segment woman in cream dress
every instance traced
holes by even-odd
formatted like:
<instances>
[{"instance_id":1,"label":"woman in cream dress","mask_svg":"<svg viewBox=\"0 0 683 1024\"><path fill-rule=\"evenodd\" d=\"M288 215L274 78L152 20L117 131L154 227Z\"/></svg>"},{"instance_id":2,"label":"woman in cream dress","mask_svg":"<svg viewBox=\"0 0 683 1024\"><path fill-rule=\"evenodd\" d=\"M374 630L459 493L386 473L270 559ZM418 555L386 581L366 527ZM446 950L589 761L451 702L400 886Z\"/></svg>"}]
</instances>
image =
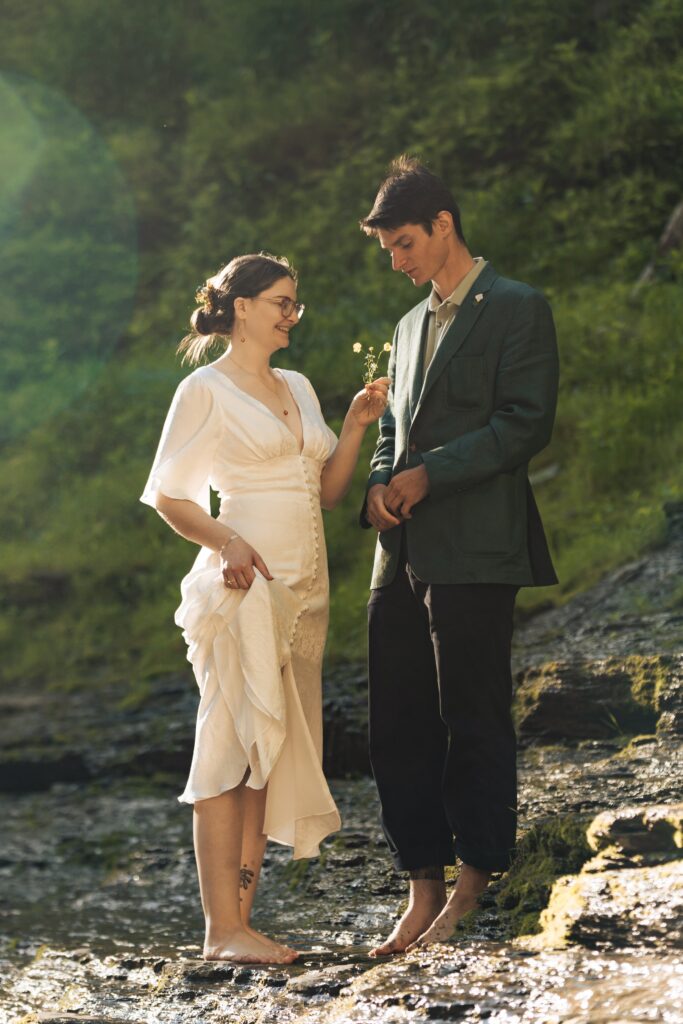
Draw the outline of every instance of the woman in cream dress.
<instances>
[{"instance_id":1,"label":"woman in cream dress","mask_svg":"<svg viewBox=\"0 0 683 1024\"><path fill-rule=\"evenodd\" d=\"M204 957L249 962L290 962L297 953L253 930L249 921L267 837L293 847L294 858L317 856L320 840L340 827L339 816L322 771L321 665L328 620L328 579L321 509L334 507L348 489L365 429L383 413L387 398L387 378L376 380L353 398L338 440L325 423L313 387L301 373L270 368L270 356L289 345L289 333L304 312L296 296L296 275L287 262L261 253L235 258L197 293L203 304L192 316L193 332L180 345L189 360L197 363L217 339L228 342L224 353L213 363L196 368L178 387L165 423L152 470L142 497L182 536L201 545L196 561L181 585L182 599L175 618L183 633L200 692L193 762L181 801L193 804L195 850L206 926ZM209 486L220 494L219 517L210 515Z\"/></svg>"}]
</instances>

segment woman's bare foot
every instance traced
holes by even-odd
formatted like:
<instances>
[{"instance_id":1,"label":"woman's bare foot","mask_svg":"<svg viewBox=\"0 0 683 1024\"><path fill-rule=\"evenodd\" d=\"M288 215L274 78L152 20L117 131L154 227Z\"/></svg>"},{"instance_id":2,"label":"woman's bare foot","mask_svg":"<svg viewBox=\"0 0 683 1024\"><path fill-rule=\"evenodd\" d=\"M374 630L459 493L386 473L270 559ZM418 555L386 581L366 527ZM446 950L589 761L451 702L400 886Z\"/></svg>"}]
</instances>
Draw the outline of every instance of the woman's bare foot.
<instances>
[{"instance_id":1,"label":"woman's bare foot","mask_svg":"<svg viewBox=\"0 0 683 1024\"><path fill-rule=\"evenodd\" d=\"M468 865L463 865L458 881L446 904L428 928L407 947L408 952L437 943L448 942L452 937L457 923L468 913L478 907L478 897L486 888L491 873L481 871Z\"/></svg>"},{"instance_id":2,"label":"woman's bare foot","mask_svg":"<svg viewBox=\"0 0 683 1024\"><path fill-rule=\"evenodd\" d=\"M249 930L242 927L223 934L219 937L206 937L203 954L205 960L260 964L285 963L290 963L297 955L295 951L273 945L268 945Z\"/></svg>"},{"instance_id":3,"label":"woman's bare foot","mask_svg":"<svg viewBox=\"0 0 683 1024\"><path fill-rule=\"evenodd\" d=\"M248 924L244 926L246 931L263 944L270 948L274 949L278 952L294 959L298 958L299 952L293 948L278 942L272 939L260 932L254 929Z\"/></svg>"},{"instance_id":4,"label":"woman's bare foot","mask_svg":"<svg viewBox=\"0 0 683 1024\"><path fill-rule=\"evenodd\" d=\"M408 907L386 940L368 953L372 957L378 957L401 953L428 929L441 912L446 902L446 893L442 867L435 869L417 869L424 873L420 878L415 871L410 882L410 898Z\"/></svg>"}]
</instances>

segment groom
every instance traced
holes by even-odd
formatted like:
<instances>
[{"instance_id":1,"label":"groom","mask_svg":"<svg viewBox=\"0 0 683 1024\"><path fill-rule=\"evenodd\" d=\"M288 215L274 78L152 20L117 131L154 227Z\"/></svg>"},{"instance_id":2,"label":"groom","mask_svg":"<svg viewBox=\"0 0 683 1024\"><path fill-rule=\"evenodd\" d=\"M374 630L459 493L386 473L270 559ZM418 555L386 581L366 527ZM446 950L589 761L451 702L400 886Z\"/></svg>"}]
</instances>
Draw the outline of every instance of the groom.
<instances>
[{"instance_id":1,"label":"groom","mask_svg":"<svg viewBox=\"0 0 683 1024\"><path fill-rule=\"evenodd\" d=\"M471 257L463 235L458 207L444 183L415 160L403 156L394 163L361 227L391 256L392 270L406 274L417 287L431 283L431 292L401 319L395 331L389 365L391 401L382 419L360 524L378 530L369 612L370 756L381 802L383 826L395 867L410 874L410 902L398 925L372 955L386 955L449 938L457 921L475 906L492 873L507 870L516 840L516 745L510 710L512 691L510 661L513 609L518 587L557 583L527 472L529 460L549 443L556 405L558 362L553 318L546 300L529 286L501 277L484 259ZM458 858L462 863L456 886L447 900L443 868Z\"/></svg>"}]
</instances>

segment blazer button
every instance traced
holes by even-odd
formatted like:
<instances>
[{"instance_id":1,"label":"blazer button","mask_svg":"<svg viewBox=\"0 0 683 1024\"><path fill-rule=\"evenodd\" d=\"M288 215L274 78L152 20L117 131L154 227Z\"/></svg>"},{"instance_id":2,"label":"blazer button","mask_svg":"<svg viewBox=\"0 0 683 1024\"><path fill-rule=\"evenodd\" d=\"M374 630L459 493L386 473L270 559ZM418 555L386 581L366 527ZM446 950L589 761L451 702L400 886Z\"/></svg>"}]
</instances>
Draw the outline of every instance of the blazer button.
<instances>
[{"instance_id":1,"label":"blazer button","mask_svg":"<svg viewBox=\"0 0 683 1024\"><path fill-rule=\"evenodd\" d=\"M412 454L413 453L417 451L417 446L414 442L409 445L409 450Z\"/></svg>"}]
</instances>

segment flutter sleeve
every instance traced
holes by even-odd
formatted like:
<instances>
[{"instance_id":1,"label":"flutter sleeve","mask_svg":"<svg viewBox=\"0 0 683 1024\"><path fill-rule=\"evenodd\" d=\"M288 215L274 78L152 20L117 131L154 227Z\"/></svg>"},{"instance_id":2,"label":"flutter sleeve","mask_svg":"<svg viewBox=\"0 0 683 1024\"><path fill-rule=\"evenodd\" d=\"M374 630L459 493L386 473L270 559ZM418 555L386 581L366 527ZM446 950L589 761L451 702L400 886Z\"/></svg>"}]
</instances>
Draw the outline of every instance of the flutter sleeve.
<instances>
[{"instance_id":1,"label":"flutter sleeve","mask_svg":"<svg viewBox=\"0 0 683 1024\"><path fill-rule=\"evenodd\" d=\"M220 411L210 386L198 372L184 379L177 389L166 418L152 468L141 498L142 502L155 507L159 493L171 498L191 500L210 513L210 498L209 481L214 455L221 434L221 420Z\"/></svg>"}]
</instances>

